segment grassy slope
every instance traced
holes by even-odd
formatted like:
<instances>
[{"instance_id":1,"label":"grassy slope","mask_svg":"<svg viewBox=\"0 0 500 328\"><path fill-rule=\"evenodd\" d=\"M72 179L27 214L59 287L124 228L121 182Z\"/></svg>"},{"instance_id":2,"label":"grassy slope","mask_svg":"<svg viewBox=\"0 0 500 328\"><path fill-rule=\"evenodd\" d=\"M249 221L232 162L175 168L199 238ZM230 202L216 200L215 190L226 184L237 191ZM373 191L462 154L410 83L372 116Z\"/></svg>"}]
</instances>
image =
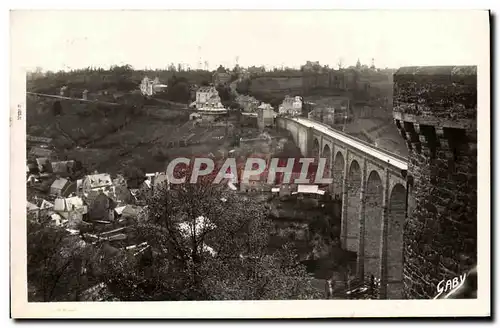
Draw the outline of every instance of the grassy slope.
<instances>
[{"instance_id":1,"label":"grassy slope","mask_svg":"<svg viewBox=\"0 0 500 328\"><path fill-rule=\"evenodd\" d=\"M29 100L27 108L28 115L27 124L27 134L54 138L54 143L58 157L80 160L91 170L108 171L112 173L118 172L125 165L132 165L151 170L159 170L164 169L164 162L168 155L165 144L169 141L178 140L184 138L191 133L188 124L184 125L188 120L188 113L170 112L166 109L144 109L134 115L124 107L119 107L112 110L105 116L100 109L92 108L92 105L83 105L68 102L63 104L63 116L54 116L51 110L52 102L44 100ZM80 111L91 111L90 115L86 116L79 115ZM199 129L195 133L205 133ZM174 154L174 149L169 152Z\"/></svg>"}]
</instances>

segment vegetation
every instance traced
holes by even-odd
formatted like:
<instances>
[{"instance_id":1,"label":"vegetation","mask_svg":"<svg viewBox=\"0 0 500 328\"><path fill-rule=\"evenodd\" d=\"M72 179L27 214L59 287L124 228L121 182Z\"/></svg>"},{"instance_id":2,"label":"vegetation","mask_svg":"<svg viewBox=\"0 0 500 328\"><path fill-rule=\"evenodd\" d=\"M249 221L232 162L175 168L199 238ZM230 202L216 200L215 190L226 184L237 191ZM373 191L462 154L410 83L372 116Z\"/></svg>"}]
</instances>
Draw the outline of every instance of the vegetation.
<instances>
[{"instance_id":1,"label":"vegetation","mask_svg":"<svg viewBox=\"0 0 500 328\"><path fill-rule=\"evenodd\" d=\"M183 77L178 77L175 75L170 79L168 80L167 99L171 101L182 103L186 103L191 100L190 89L189 81Z\"/></svg>"},{"instance_id":2,"label":"vegetation","mask_svg":"<svg viewBox=\"0 0 500 328\"><path fill-rule=\"evenodd\" d=\"M267 215L267 210L262 204L226 191L213 184L200 183L196 184L175 185L170 190L162 189L148 200L148 219L139 220L132 226L137 237L136 243L147 241L151 247L139 256L124 250L98 261L100 252L99 247L83 246L64 231L40 226L28 226L28 273L32 294L31 299L49 300L78 300L84 286L82 281L92 280L95 284L103 282L107 285L111 298L125 301L194 300L248 300L271 299L308 299L322 297L313 286L304 266L299 263L296 251L288 244L273 249L269 247L272 224Z\"/></svg>"},{"instance_id":3,"label":"vegetation","mask_svg":"<svg viewBox=\"0 0 500 328\"><path fill-rule=\"evenodd\" d=\"M79 236L70 236L66 231L48 226L28 221L27 226L27 259L28 285L32 288L28 295L28 301L42 301L47 302L54 301L77 300L83 288L83 281L79 280L80 276L81 265L85 256L87 249L78 242Z\"/></svg>"},{"instance_id":4,"label":"vegetation","mask_svg":"<svg viewBox=\"0 0 500 328\"><path fill-rule=\"evenodd\" d=\"M317 293L311 286L304 267L299 264L293 250L287 246L271 253L268 252L269 232L271 228L271 223L263 206L252 200L242 198L233 194L228 194L214 185L201 183L174 186L171 190L162 190L149 200L149 221L137 225L138 234L152 245L154 259L149 261L142 258L118 257L109 263L106 279L111 282L110 289L120 300L228 300L263 299L305 299L317 297Z\"/></svg>"},{"instance_id":5,"label":"vegetation","mask_svg":"<svg viewBox=\"0 0 500 328\"><path fill-rule=\"evenodd\" d=\"M28 75L27 90L33 92L46 93L50 94L59 93L59 89L63 86L67 86L70 93L74 92L79 93L86 89L90 92L95 92L103 90L114 91L130 91L138 89L138 85L145 76L152 78L157 77L162 81L169 81L174 75L178 78L185 78L189 83L200 84L204 80L211 80L211 72L202 70L180 70L172 65L166 69L148 70L135 69L129 65L114 66L109 69L90 67L68 71L50 72L50 71L43 73L40 69Z\"/></svg>"}]
</instances>

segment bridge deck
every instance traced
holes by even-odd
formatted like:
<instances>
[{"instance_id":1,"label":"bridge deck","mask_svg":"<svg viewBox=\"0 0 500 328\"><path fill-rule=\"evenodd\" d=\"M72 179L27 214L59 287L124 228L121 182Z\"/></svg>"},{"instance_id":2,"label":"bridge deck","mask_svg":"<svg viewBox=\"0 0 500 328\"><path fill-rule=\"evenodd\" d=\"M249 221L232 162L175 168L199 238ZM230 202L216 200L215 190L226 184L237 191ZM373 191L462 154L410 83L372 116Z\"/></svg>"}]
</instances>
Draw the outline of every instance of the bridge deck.
<instances>
[{"instance_id":1,"label":"bridge deck","mask_svg":"<svg viewBox=\"0 0 500 328\"><path fill-rule=\"evenodd\" d=\"M318 122L315 122L309 119L303 118L291 118L291 120L308 127L312 127L318 131L342 142L352 147L370 155L382 161L390 164L402 170L407 170L408 168L407 160L403 157L396 155L384 150L379 149L374 146L364 142L346 134L331 128Z\"/></svg>"}]
</instances>

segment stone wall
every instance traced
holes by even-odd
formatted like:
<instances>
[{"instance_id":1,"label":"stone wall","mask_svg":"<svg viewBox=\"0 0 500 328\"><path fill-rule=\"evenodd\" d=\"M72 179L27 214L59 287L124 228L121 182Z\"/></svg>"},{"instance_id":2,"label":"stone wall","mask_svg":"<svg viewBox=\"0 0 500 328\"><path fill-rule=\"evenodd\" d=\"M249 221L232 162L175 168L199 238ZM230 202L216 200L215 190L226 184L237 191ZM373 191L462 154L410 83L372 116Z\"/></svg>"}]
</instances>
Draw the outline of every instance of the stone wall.
<instances>
[{"instance_id":1,"label":"stone wall","mask_svg":"<svg viewBox=\"0 0 500 328\"><path fill-rule=\"evenodd\" d=\"M412 189L409 202L415 205L406 220L404 235L404 287L405 297L410 299L431 298L437 294L437 284L444 279L449 279L464 273L476 264L477 254L477 130L476 126L477 106L477 86L476 67L453 67L403 67L394 74L394 101L393 114L396 125L407 144L409 152L408 178Z\"/></svg>"}]
</instances>

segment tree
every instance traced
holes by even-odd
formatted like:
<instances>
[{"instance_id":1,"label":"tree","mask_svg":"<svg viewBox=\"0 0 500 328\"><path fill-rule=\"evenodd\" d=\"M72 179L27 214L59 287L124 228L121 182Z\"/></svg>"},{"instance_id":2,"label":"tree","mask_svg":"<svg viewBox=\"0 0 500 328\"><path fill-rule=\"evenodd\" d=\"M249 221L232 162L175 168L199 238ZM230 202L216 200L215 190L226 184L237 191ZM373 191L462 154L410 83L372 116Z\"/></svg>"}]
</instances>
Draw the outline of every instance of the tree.
<instances>
[{"instance_id":1,"label":"tree","mask_svg":"<svg viewBox=\"0 0 500 328\"><path fill-rule=\"evenodd\" d=\"M61 115L62 111L62 106L60 101L56 101L55 103L54 101L53 108L53 114L54 116L58 116Z\"/></svg>"},{"instance_id":2,"label":"tree","mask_svg":"<svg viewBox=\"0 0 500 328\"><path fill-rule=\"evenodd\" d=\"M127 166L124 171L123 174L127 182L128 187L132 189L138 189L143 181L145 180L145 174L146 172L142 169L138 168L134 166Z\"/></svg>"},{"instance_id":3,"label":"tree","mask_svg":"<svg viewBox=\"0 0 500 328\"><path fill-rule=\"evenodd\" d=\"M250 91L251 81L250 79L245 79L238 83L237 82L236 91L239 93L244 95L248 95Z\"/></svg>"},{"instance_id":4,"label":"tree","mask_svg":"<svg viewBox=\"0 0 500 328\"><path fill-rule=\"evenodd\" d=\"M343 59L341 58L340 57L337 63L337 66L340 71L343 67Z\"/></svg>"},{"instance_id":5,"label":"tree","mask_svg":"<svg viewBox=\"0 0 500 328\"><path fill-rule=\"evenodd\" d=\"M28 283L31 290L28 296L30 301L42 301L46 302L55 301L69 301L78 300L82 288L80 278L82 266L82 262L88 251L82 243L78 236L71 236L64 230L50 227L28 221L27 226L27 261Z\"/></svg>"},{"instance_id":6,"label":"tree","mask_svg":"<svg viewBox=\"0 0 500 328\"><path fill-rule=\"evenodd\" d=\"M224 66L220 65L217 69L217 71L216 69L217 73L224 73L226 72L226 68Z\"/></svg>"},{"instance_id":7,"label":"tree","mask_svg":"<svg viewBox=\"0 0 500 328\"><path fill-rule=\"evenodd\" d=\"M167 97L169 100L177 102L182 102L184 103L189 101L191 95L188 80L182 77L178 77L174 75L168 82Z\"/></svg>"},{"instance_id":8,"label":"tree","mask_svg":"<svg viewBox=\"0 0 500 328\"><path fill-rule=\"evenodd\" d=\"M218 85L216 89L217 89L218 92L222 102L224 106L229 106L229 105L234 99L233 94L232 96L231 90L229 86L222 85Z\"/></svg>"},{"instance_id":9,"label":"tree","mask_svg":"<svg viewBox=\"0 0 500 328\"><path fill-rule=\"evenodd\" d=\"M256 201L226 192L221 186L209 183L213 176L197 184L172 185L170 190L162 189L158 190L148 203L149 219L145 222L137 225L136 229L139 236L151 245L154 259L149 266L140 266L139 259L130 257L121 259L117 267L115 262L109 267L106 279L111 282L112 290L123 300L233 300L256 299L305 299L319 296L312 286L303 266L298 263L296 254L292 248L285 246L276 251L270 251L268 245L271 222L267 217L267 210Z\"/></svg>"},{"instance_id":10,"label":"tree","mask_svg":"<svg viewBox=\"0 0 500 328\"><path fill-rule=\"evenodd\" d=\"M129 91L134 89L137 87L137 83L133 79L133 67L130 65L124 65L122 66L111 66L110 72L112 75L112 84L115 84L117 90L122 91Z\"/></svg>"}]
</instances>

